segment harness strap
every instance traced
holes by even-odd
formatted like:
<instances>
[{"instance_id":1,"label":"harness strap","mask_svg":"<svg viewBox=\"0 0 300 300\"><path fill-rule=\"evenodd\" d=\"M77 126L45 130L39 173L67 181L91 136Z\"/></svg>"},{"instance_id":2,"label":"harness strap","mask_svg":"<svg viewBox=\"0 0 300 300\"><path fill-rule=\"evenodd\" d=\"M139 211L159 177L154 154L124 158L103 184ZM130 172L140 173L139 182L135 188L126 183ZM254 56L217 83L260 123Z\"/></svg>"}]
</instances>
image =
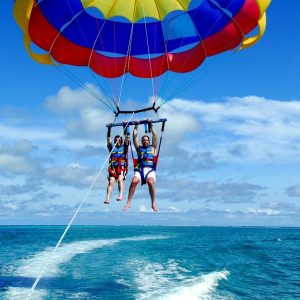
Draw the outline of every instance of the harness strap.
<instances>
[{"instance_id":1,"label":"harness strap","mask_svg":"<svg viewBox=\"0 0 300 300\"><path fill-rule=\"evenodd\" d=\"M142 170L137 168L133 170L137 172L140 174L141 180L141 186L147 183L148 176L152 171L156 171L155 170L153 167L152 169L148 171L146 175L145 176L142 168Z\"/></svg>"},{"instance_id":2,"label":"harness strap","mask_svg":"<svg viewBox=\"0 0 300 300\"><path fill-rule=\"evenodd\" d=\"M157 166L158 162L163 135L165 126L165 121L166 123L167 119L163 119L162 124L161 131L158 148L157 154L153 156L153 166L144 166L143 161L141 157L135 158L133 152L132 145L131 141L129 142L132 159L134 168L134 171L140 172L139 173L141 177L141 185L143 185L146 183L148 175L153 171L156 171ZM147 173L145 176L143 171L145 167L151 168ZM136 166L140 165L139 166L139 167Z\"/></svg>"}]
</instances>

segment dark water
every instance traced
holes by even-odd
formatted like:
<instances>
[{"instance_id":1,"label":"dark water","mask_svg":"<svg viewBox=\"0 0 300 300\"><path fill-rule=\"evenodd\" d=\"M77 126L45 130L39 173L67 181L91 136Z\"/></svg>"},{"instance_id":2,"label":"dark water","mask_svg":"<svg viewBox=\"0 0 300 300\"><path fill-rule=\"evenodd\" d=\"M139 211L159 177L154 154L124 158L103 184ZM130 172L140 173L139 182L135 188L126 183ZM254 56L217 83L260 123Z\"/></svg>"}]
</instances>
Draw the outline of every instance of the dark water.
<instances>
[{"instance_id":1,"label":"dark water","mask_svg":"<svg viewBox=\"0 0 300 300\"><path fill-rule=\"evenodd\" d=\"M64 230L64 227L19 227L9 227L1 226L0 231L0 299L26 299L33 283L38 276L42 268L46 264L44 275L29 299L182 299L278 299L283 300L300 299L300 228L221 228L187 227L99 226L72 226L61 246L51 255L53 249Z\"/></svg>"}]
</instances>

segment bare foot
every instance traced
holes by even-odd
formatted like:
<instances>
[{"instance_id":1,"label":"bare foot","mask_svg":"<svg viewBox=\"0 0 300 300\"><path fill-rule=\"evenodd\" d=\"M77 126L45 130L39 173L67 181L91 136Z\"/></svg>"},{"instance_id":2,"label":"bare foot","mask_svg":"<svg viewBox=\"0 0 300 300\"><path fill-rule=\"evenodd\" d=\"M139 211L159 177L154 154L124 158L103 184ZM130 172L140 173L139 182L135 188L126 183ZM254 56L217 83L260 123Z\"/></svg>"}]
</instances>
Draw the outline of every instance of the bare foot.
<instances>
[{"instance_id":1,"label":"bare foot","mask_svg":"<svg viewBox=\"0 0 300 300\"><path fill-rule=\"evenodd\" d=\"M126 204L126 205L123 209L123 211L127 211L130 207L130 204Z\"/></svg>"},{"instance_id":2,"label":"bare foot","mask_svg":"<svg viewBox=\"0 0 300 300\"><path fill-rule=\"evenodd\" d=\"M158 212L158 210L153 204L152 208L154 212Z\"/></svg>"},{"instance_id":3,"label":"bare foot","mask_svg":"<svg viewBox=\"0 0 300 300\"><path fill-rule=\"evenodd\" d=\"M122 201L123 198L119 196L116 200L117 201Z\"/></svg>"},{"instance_id":4,"label":"bare foot","mask_svg":"<svg viewBox=\"0 0 300 300\"><path fill-rule=\"evenodd\" d=\"M104 203L105 204L109 205L110 204L109 201L105 200Z\"/></svg>"}]
</instances>

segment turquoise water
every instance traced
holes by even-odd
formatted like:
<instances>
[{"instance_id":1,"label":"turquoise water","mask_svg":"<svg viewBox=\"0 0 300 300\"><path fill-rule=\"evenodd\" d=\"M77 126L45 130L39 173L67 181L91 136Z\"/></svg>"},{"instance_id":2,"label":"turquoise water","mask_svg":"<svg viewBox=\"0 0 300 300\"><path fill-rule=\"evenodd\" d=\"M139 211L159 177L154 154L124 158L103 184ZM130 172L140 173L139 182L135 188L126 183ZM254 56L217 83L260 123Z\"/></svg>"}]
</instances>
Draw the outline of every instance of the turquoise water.
<instances>
[{"instance_id":1,"label":"turquoise water","mask_svg":"<svg viewBox=\"0 0 300 300\"><path fill-rule=\"evenodd\" d=\"M72 226L61 246L53 256L50 255L65 227L37 226L28 227L24 226L1 226L0 231L0 299L26 299L32 285L43 266L47 263L44 274L30 299L186 299L278 299L283 300L300 299L300 228L232 228L178 227L112 226Z\"/></svg>"}]
</instances>

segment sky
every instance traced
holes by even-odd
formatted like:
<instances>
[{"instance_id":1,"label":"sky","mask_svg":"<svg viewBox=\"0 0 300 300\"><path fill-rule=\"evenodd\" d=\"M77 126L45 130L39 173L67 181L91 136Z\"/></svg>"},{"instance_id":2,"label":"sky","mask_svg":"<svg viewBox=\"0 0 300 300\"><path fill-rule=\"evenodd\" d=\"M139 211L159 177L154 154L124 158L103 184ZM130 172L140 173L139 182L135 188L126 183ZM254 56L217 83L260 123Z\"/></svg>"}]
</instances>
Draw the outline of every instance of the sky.
<instances>
[{"instance_id":1,"label":"sky","mask_svg":"<svg viewBox=\"0 0 300 300\"><path fill-rule=\"evenodd\" d=\"M176 85L181 83L179 75L174 74L169 77L170 86L164 95L170 100L159 110L160 116L168 119L163 139L157 172L156 194L159 213L154 213L150 208L150 201L147 186L138 187L129 211L123 212L129 186L132 176L132 165L125 183L125 195L123 203L115 201L117 194L116 186L109 206L103 204L107 183L107 171L106 124L113 121L114 114L83 89L58 67L40 65L31 59L24 48L22 32L13 19L13 1L5 0L0 9L0 174L0 225L67 224L84 198L88 195L74 223L92 225L161 225L224 226L300 226L300 155L300 63L299 16L300 4L299 0L281 1L273 0L267 12L267 28L262 40L249 49L213 57L199 70L183 78L188 84L177 90ZM152 82L128 77L124 85L121 100L122 108L145 106L151 102ZM83 83L97 94L103 95L102 86L89 71L79 70L78 75ZM87 194L102 165L104 167L91 192ZM109 86L118 92L117 83L113 82ZM140 115L137 119L155 117L151 115ZM164 82L156 80L162 89ZM115 128L113 134L121 133Z\"/></svg>"}]
</instances>

